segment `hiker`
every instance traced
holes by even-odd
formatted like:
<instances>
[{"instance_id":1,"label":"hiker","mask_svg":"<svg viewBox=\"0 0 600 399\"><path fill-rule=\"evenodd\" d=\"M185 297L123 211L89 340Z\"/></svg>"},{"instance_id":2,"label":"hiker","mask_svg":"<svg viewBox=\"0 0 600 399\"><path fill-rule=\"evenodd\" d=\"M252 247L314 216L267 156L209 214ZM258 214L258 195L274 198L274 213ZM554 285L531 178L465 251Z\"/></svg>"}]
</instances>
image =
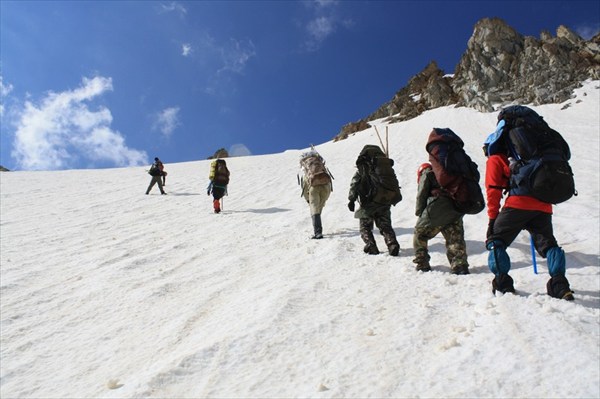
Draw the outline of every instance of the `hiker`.
<instances>
[{"instance_id":1,"label":"hiker","mask_svg":"<svg viewBox=\"0 0 600 399\"><path fill-rule=\"evenodd\" d=\"M222 159L217 159L212 161L210 167L209 178L210 182L207 188L207 195L213 195L213 205L214 213L221 213L221 200L227 193L227 187L229 182L230 174L226 164L226 161Z\"/></svg>"},{"instance_id":2,"label":"hiker","mask_svg":"<svg viewBox=\"0 0 600 399\"><path fill-rule=\"evenodd\" d=\"M309 206L314 232L312 239L323 239L321 213L332 191L332 178L331 174L325 165L325 161L316 150L312 149L304 153L300 157L300 166L304 177L298 179L302 189L301 195L306 200Z\"/></svg>"},{"instance_id":3,"label":"hiker","mask_svg":"<svg viewBox=\"0 0 600 399\"><path fill-rule=\"evenodd\" d=\"M358 169L351 181L348 199L349 199L348 207L350 211L355 213L355 218L359 218L359 228L361 237L365 244L363 251L372 256L380 253L373 235L373 226L376 225L383 237L391 256L398 256L400 249L391 221L391 206L399 202L402 198L399 185L392 167L393 163L378 146L366 145L358 156L356 163ZM358 199L361 207L355 212L355 203Z\"/></svg>"},{"instance_id":4,"label":"hiker","mask_svg":"<svg viewBox=\"0 0 600 399\"><path fill-rule=\"evenodd\" d=\"M488 136L484 143L484 152L487 158L485 181L489 222L486 237L486 247L489 251L488 260L488 267L495 276L492 282L492 292L515 293L514 282L509 273L511 265L506 249L523 229L531 234L532 242L539 255L547 259L549 273L551 277L547 284L547 293L552 297L568 300L574 299L569 283L566 277L566 263L564 251L559 247L553 233L552 216L552 204L533 197L530 192L520 191L511 176L524 166L515 160L515 146L510 137L512 133L510 114L514 112L525 112L518 117L523 121L527 117L542 118L527 107L513 106L503 109L498 116L498 122L496 130ZM501 200L503 196L503 190L507 190L508 194L501 209Z\"/></svg>"},{"instance_id":5,"label":"hiker","mask_svg":"<svg viewBox=\"0 0 600 399\"><path fill-rule=\"evenodd\" d=\"M154 157L154 162L151 166L148 172L152 177L151 181L147 189L145 194L148 195L155 184L158 184L159 189L162 195L167 195L163 188L163 183L162 179L163 179L162 171L164 167L162 163L158 157Z\"/></svg>"},{"instance_id":6,"label":"hiker","mask_svg":"<svg viewBox=\"0 0 600 399\"><path fill-rule=\"evenodd\" d=\"M430 272L430 256L428 252L428 241L441 232L446 242L446 254L451 267L451 274L464 275L469 274L466 247L464 236L463 218L464 214L457 211L451 198L445 194L437 180L431 164L425 162L418 168L417 177L418 187L416 201L416 215L418 219L414 230L413 243L415 257L413 261L416 265L416 271Z\"/></svg>"}]
</instances>

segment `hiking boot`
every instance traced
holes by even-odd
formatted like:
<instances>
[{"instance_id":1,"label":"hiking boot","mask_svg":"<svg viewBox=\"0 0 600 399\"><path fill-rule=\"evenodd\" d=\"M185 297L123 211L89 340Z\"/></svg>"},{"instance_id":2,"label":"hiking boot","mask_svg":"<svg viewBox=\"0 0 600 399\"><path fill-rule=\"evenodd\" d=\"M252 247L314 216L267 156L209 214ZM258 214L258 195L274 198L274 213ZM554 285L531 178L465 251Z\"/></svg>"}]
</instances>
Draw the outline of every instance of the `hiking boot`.
<instances>
[{"instance_id":1,"label":"hiking boot","mask_svg":"<svg viewBox=\"0 0 600 399\"><path fill-rule=\"evenodd\" d=\"M508 292L515 293L515 290L513 284L513 279L507 274L500 274L495 277L492 281L493 293L494 294L498 291L504 294Z\"/></svg>"},{"instance_id":2,"label":"hiking boot","mask_svg":"<svg viewBox=\"0 0 600 399\"><path fill-rule=\"evenodd\" d=\"M375 243L368 243L370 244L366 244L363 250L366 253L370 255L376 255L380 253Z\"/></svg>"},{"instance_id":3,"label":"hiking boot","mask_svg":"<svg viewBox=\"0 0 600 399\"><path fill-rule=\"evenodd\" d=\"M161 195L167 195L167 193L163 191L162 193L161 191Z\"/></svg>"},{"instance_id":4,"label":"hiking boot","mask_svg":"<svg viewBox=\"0 0 600 399\"><path fill-rule=\"evenodd\" d=\"M398 256L399 254L400 248L399 244L393 244L388 247L390 256Z\"/></svg>"},{"instance_id":5,"label":"hiking boot","mask_svg":"<svg viewBox=\"0 0 600 399\"><path fill-rule=\"evenodd\" d=\"M451 273L457 275L466 275L470 274L468 267L468 265L457 265L459 266L451 267Z\"/></svg>"},{"instance_id":6,"label":"hiking boot","mask_svg":"<svg viewBox=\"0 0 600 399\"><path fill-rule=\"evenodd\" d=\"M415 251L415 257L412 262L416 264L415 270L418 271L428 272L431 271L430 262L429 264L430 257L427 250L422 248Z\"/></svg>"},{"instance_id":7,"label":"hiking boot","mask_svg":"<svg viewBox=\"0 0 600 399\"><path fill-rule=\"evenodd\" d=\"M323 238L322 231L322 226L321 215L319 214L314 214L316 215L312 215L312 221L313 223L314 235L310 238L315 239L321 239Z\"/></svg>"},{"instance_id":8,"label":"hiking boot","mask_svg":"<svg viewBox=\"0 0 600 399\"><path fill-rule=\"evenodd\" d=\"M560 275L551 278L547 283L547 294L555 298L562 299L569 301L574 300L573 292L570 288L569 283L565 276L560 276Z\"/></svg>"},{"instance_id":9,"label":"hiking boot","mask_svg":"<svg viewBox=\"0 0 600 399\"><path fill-rule=\"evenodd\" d=\"M431 268L428 262L417 262L415 269L417 271L427 272L431 271Z\"/></svg>"}]
</instances>

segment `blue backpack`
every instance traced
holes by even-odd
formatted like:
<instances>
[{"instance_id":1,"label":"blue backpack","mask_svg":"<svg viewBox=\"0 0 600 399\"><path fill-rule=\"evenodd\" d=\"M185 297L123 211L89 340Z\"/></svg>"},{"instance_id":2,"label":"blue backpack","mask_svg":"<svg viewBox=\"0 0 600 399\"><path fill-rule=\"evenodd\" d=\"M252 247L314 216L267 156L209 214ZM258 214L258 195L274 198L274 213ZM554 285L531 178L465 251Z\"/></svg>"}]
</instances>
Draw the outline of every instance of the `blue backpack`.
<instances>
[{"instance_id":1,"label":"blue backpack","mask_svg":"<svg viewBox=\"0 0 600 399\"><path fill-rule=\"evenodd\" d=\"M511 173L509 193L513 195L528 195L547 203L558 204L568 200L577 193L575 189L574 176L568 161L571 156L568 144L558 132L550 128L540 115L528 107L516 105L503 109L498 116L498 121L503 120L505 124L502 131L509 154L515 161L511 166Z\"/></svg>"}]
</instances>

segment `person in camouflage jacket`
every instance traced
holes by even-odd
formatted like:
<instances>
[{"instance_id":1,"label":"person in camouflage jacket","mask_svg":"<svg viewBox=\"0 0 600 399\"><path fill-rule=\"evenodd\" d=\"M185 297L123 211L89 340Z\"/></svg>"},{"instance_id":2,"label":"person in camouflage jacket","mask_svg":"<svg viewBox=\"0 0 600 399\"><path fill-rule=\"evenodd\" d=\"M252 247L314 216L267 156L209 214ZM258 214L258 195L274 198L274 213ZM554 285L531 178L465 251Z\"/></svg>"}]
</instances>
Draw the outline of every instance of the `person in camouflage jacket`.
<instances>
[{"instance_id":1,"label":"person in camouflage jacket","mask_svg":"<svg viewBox=\"0 0 600 399\"><path fill-rule=\"evenodd\" d=\"M413 245L415 253L415 257L413 261L416 265L416 270L426 272L432 270L429 263L430 257L428 251L428 241L441 232L446 242L446 253L453 274L469 274L466 247L464 237L463 214L456 211L450 198L444 195L432 169L430 163L423 163L417 173L418 188L416 202L416 216L418 216L413 238Z\"/></svg>"},{"instance_id":2,"label":"person in camouflage jacket","mask_svg":"<svg viewBox=\"0 0 600 399\"><path fill-rule=\"evenodd\" d=\"M355 211L355 203L360 197L360 190L363 179L359 169L353 177L351 181L348 199L349 199L348 207L351 212L355 212L354 216L359 219L359 229L361 237L365 244L364 249L365 253L374 255L380 254L373 234L374 223L377 226L387 246L391 256L398 256L400 249L391 221L391 205L385 205L364 201L360 202L360 208Z\"/></svg>"}]
</instances>

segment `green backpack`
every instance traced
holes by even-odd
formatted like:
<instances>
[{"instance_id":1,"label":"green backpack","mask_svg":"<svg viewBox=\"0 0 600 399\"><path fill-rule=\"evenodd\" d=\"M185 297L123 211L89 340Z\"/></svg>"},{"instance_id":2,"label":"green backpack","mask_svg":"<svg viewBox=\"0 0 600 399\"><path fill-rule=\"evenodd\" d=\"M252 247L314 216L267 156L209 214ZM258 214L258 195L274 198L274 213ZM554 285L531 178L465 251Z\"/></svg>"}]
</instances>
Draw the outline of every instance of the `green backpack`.
<instances>
[{"instance_id":1,"label":"green backpack","mask_svg":"<svg viewBox=\"0 0 600 399\"><path fill-rule=\"evenodd\" d=\"M395 205L402 200L401 188L393 168L394 161L386 156L379 146L373 145L366 145L358 156L356 163L361 177L361 181L358 190L361 204L374 203L384 205Z\"/></svg>"}]
</instances>

